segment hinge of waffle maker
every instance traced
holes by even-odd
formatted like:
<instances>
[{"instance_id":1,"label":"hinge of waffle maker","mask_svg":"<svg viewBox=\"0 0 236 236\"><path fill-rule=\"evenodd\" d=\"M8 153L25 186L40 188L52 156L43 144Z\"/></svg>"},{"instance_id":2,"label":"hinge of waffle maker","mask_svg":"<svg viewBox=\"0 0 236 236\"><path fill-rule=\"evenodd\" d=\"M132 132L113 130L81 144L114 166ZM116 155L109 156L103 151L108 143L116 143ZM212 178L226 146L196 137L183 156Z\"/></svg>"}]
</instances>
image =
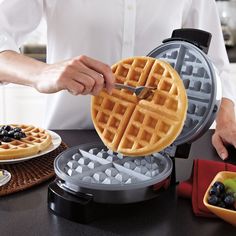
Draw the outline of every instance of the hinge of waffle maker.
<instances>
[{"instance_id":1,"label":"hinge of waffle maker","mask_svg":"<svg viewBox=\"0 0 236 236\"><path fill-rule=\"evenodd\" d=\"M203 31L204 30L194 29L185 28L183 29L177 29L172 32L172 34L171 38L167 39L166 39L162 42L165 43L171 41L176 41L180 40L181 41L185 41L190 43L196 46L202 50L203 52L207 54L210 44L212 36L209 32Z\"/></svg>"},{"instance_id":2,"label":"hinge of waffle maker","mask_svg":"<svg viewBox=\"0 0 236 236\"><path fill-rule=\"evenodd\" d=\"M179 182L176 181L176 173L175 158L182 158L187 159L189 155L191 147L191 144L189 143L186 143L178 145L173 144L169 146L159 153L162 155L166 157L167 157L171 158L173 165L173 169L171 175L171 185L175 185Z\"/></svg>"},{"instance_id":3,"label":"hinge of waffle maker","mask_svg":"<svg viewBox=\"0 0 236 236\"><path fill-rule=\"evenodd\" d=\"M174 158L182 158L187 159L191 148L191 144L189 143L186 143L178 145L173 144L169 146L159 153L162 154L160 155L167 156L172 158L176 157Z\"/></svg>"}]
</instances>

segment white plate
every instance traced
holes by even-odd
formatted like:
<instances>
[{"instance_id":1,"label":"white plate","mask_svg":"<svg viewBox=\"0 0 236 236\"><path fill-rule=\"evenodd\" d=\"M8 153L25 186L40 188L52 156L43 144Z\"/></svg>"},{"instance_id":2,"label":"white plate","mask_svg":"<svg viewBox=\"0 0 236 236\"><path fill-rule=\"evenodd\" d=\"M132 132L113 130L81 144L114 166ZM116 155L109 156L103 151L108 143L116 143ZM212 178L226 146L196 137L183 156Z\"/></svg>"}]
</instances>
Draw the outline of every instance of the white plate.
<instances>
[{"instance_id":1,"label":"white plate","mask_svg":"<svg viewBox=\"0 0 236 236\"><path fill-rule=\"evenodd\" d=\"M61 143L61 137L56 133L52 131L48 130L47 130L50 134L52 138L52 143L48 148L43 151L31 156L29 156L22 158L14 159L4 160L0 160L0 164L8 164L20 162L24 161L41 156L50 152L56 149Z\"/></svg>"},{"instance_id":2,"label":"white plate","mask_svg":"<svg viewBox=\"0 0 236 236\"><path fill-rule=\"evenodd\" d=\"M7 170L4 170L0 169L1 172L2 170L3 174L4 175L0 176L0 187L4 185L10 181L11 177L10 171L9 173Z\"/></svg>"}]
</instances>

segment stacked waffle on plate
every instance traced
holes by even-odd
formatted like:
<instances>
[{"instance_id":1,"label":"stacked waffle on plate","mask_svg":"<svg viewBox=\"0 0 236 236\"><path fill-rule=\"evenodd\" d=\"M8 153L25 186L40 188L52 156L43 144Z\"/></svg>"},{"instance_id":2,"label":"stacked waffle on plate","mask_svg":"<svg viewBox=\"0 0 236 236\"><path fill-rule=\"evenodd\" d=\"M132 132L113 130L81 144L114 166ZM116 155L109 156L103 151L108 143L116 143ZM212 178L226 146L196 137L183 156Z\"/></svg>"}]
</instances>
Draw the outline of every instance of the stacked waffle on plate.
<instances>
[{"instance_id":1,"label":"stacked waffle on plate","mask_svg":"<svg viewBox=\"0 0 236 236\"><path fill-rule=\"evenodd\" d=\"M149 57L131 57L123 60L112 66L112 70L116 78L116 82L136 87L139 86L148 86L157 88L151 96L144 100L139 100L136 95L129 91L124 89L120 90L114 89L111 95L103 91L97 96L92 98L92 117L95 128L105 145L112 150L122 153L129 156L138 156L147 155L161 150L170 145L175 140L182 130L186 116L187 110L187 95L183 84L178 74L168 63Z\"/></svg>"},{"instance_id":2,"label":"stacked waffle on plate","mask_svg":"<svg viewBox=\"0 0 236 236\"><path fill-rule=\"evenodd\" d=\"M50 145L52 141L51 139L51 135L45 130L31 125L14 125L14 124L9 126L13 130L15 128L19 128L20 132L24 133L25 134L20 137L16 135L14 139L14 133L12 139L10 136L10 139L1 137L0 154L0 160L7 160L17 158L21 158L34 155L48 148ZM5 132L8 132L9 134L10 128L6 128L9 129L9 130ZM0 132L0 136L2 135Z\"/></svg>"}]
</instances>

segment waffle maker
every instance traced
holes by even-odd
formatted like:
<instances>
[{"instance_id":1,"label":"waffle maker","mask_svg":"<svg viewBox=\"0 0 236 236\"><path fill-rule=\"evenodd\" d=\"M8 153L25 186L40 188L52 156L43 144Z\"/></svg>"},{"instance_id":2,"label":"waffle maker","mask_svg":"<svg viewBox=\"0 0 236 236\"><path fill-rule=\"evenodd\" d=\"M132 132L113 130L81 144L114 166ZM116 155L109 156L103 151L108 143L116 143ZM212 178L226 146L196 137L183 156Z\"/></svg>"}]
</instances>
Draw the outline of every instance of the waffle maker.
<instances>
[{"instance_id":1,"label":"waffle maker","mask_svg":"<svg viewBox=\"0 0 236 236\"><path fill-rule=\"evenodd\" d=\"M102 143L89 143L73 147L68 149L59 155L54 162L54 168L57 177L55 181L50 184L48 190L48 205L52 212L68 219L79 222L86 223L99 216L99 212L104 211L104 205L116 205L141 202L156 197L168 188L170 184L175 184L175 158L187 158L190 150L191 144L208 130L215 118L221 98L220 81L215 68L207 56L208 48L210 44L211 37L210 33L204 31L193 29L179 29L173 31L171 38L163 41L163 44L151 51L148 56L164 60L171 64L179 74L186 88L188 99L188 106L187 117L182 131L174 143L162 151L148 156L138 157L128 157L107 149Z\"/></svg>"}]
</instances>

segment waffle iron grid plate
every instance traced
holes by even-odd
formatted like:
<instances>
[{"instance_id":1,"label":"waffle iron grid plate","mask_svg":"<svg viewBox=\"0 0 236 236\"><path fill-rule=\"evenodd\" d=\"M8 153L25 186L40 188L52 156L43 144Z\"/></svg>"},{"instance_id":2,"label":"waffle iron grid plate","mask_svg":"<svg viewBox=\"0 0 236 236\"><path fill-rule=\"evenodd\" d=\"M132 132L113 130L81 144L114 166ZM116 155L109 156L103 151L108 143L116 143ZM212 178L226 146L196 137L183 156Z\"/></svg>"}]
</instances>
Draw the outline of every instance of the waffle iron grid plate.
<instances>
[{"instance_id":1,"label":"waffle iron grid plate","mask_svg":"<svg viewBox=\"0 0 236 236\"><path fill-rule=\"evenodd\" d=\"M149 53L148 56L160 59L168 62L179 74L184 84L188 98L188 106L187 117L183 129L181 133L174 143L176 145L183 144L188 142L190 143L199 138L211 125L215 117L221 97L220 86L220 80L217 74L214 66L209 59L199 48L192 44L184 41L176 41L166 42Z\"/></svg>"},{"instance_id":2,"label":"waffle iron grid plate","mask_svg":"<svg viewBox=\"0 0 236 236\"><path fill-rule=\"evenodd\" d=\"M64 188L67 191L72 191L73 194L80 193L90 194L94 196L94 201L104 203L125 203L143 201L154 197L157 195L152 187L154 185L166 180L171 175L172 169L172 160L158 153L144 157L126 157L107 149L104 145L96 143L91 144L85 144L68 149L61 154L55 159L54 166L56 174L64 182L60 187Z\"/></svg>"}]
</instances>

